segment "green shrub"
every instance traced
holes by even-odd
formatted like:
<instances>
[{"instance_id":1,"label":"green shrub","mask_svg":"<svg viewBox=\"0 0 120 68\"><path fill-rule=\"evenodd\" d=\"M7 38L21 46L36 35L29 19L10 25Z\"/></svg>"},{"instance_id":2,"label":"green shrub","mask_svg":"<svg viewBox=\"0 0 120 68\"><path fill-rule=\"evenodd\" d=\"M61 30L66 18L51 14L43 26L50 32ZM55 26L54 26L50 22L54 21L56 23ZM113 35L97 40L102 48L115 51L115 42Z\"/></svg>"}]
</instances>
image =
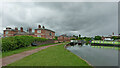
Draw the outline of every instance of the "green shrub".
<instances>
[{"instance_id":1,"label":"green shrub","mask_svg":"<svg viewBox=\"0 0 120 68\"><path fill-rule=\"evenodd\" d=\"M44 38L34 37L34 41L38 41L43 42L47 40L47 39Z\"/></svg>"},{"instance_id":2,"label":"green shrub","mask_svg":"<svg viewBox=\"0 0 120 68\"><path fill-rule=\"evenodd\" d=\"M15 36L11 37L8 37L2 38L2 51L5 52L3 51L8 51L18 49L24 47L28 47L32 42L36 41L43 42L41 41L46 41L47 39L37 37L29 36Z\"/></svg>"},{"instance_id":3,"label":"green shrub","mask_svg":"<svg viewBox=\"0 0 120 68\"><path fill-rule=\"evenodd\" d=\"M73 39L69 39L72 40L77 40L75 38L71 38Z\"/></svg>"},{"instance_id":4,"label":"green shrub","mask_svg":"<svg viewBox=\"0 0 120 68\"><path fill-rule=\"evenodd\" d=\"M55 38L52 40L58 40L58 37L56 35Z\"/></svg>"}]
</instances>

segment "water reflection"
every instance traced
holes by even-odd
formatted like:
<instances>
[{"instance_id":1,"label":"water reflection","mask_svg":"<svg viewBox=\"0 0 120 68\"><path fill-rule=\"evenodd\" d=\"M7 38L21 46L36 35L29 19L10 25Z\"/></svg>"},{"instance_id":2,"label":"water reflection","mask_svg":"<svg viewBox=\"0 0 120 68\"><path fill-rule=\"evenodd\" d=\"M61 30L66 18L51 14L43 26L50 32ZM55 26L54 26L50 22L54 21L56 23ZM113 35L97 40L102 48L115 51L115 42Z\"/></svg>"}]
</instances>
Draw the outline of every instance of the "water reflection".
<instances>
[{"instance_id":1,"label":"water reflection","mask_svg":"<svg viewBox=\"0 0 120 68\"><path fill-rule=\"evenodd\" d=\"M67 46L67 49L77 55L88 61L88 62L94 66L117 66L118 64L118 50L112 49L100 48L96 48L92 47L89 43L88 45L84 44L80 45L77 44L73 46Z\"/></svg>"},{"instance_id":2,"label":"water reflection","mask_svg":"<svg viewBox=\"0 0 120 68\"><path fill-rule=\"evenodd\" d=\"M78 44L74 45L65 47L69 50L69 49L72 50L79 50L80 48L87 47L91 47L91 45L90 44L86 45L85 44L79 45Z\"/></svg>"}]
</instances>

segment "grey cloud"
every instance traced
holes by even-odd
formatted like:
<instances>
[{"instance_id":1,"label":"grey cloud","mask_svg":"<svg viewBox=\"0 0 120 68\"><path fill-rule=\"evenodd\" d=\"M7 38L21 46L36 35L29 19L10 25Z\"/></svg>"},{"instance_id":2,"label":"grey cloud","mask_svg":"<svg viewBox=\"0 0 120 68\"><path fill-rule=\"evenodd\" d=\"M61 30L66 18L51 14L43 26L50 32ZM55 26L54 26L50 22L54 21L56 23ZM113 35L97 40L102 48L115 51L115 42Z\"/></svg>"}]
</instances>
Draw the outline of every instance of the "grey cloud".
<instances>
[{"instance_id":1,"label":"grey cloud","mask_svg":"<svg viewBox=\"0 0 120 68\"><path fill-rule=\"evenodd\" d=\"M47 2L49 3L43 2L36 2L28 3L25 2L21 3L11 3L10 7L6 8L8 11L5 12L3 22L3 27L10 26L12 25L20 27L20 26L24 26L26 30L27 27L37 28L37 24L39 24L43 25L47 28L55 31L57 36L58 35L65 33L69 35L73 35L73 34L77 35L80 33L81 35L88 36L94 36L98 34L103 35L108 35L112 33L112 32L116 32L114 33L117 34L117 28L118 30L117 23L117 3L113 2L102 2L104 3L96 2ZM11 14L10 14L10 9L8 8L11 8L15 10L17 10L13 8L20 8L16 11L15 11ZM8 5L7 3L6 5ZM113 28L112 26L113 24ZM16 6L18 7L15 7Z\"/></svg>"}]
</instances>

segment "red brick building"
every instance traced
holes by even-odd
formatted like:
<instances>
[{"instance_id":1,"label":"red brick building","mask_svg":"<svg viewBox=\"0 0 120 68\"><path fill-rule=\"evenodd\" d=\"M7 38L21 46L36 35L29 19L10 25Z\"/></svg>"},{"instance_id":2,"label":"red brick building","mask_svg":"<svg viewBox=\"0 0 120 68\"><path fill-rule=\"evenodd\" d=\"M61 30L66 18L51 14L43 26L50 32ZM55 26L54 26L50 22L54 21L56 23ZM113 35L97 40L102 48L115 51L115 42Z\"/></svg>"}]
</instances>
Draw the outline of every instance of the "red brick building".
<instances>
[{"instance_id":1,"label":"red brick building","mask_svg":"<svg viewBox=\"0 0 120 68\"><path fill-rule=\"evenodd\" d=\"M51 30L47 29L45 29L44 25L42 29L40 24L36 30L35 28L35 33L34 34L38 37L40 37L48 39L54 39L55 37L55 32Z\"/></svg>"},{"instance_id":2,"label":"red brick building","mask_svg":"<svg viewBox=\"0 0 120 68\"><path fill-rule=\"evenodd\" d=\"M58 36L58 41L70 41L70 39L74 38L72 36L68 36L65 34Z\"/></svg>"},{"instance_id":3,"label":"red brick building","mask_svg":"<svg viewBox=\"0 0 120 68\"><path fill-rule=\"evenodd\" d=\"M17 27L14 29L13 29L9 27L6 28L6 31L5 29L3 33L5 34L3 36L5 37L14 36L27 35L35 37L39 37L49 39L54 39L55 37L55 32L51 30L47 29L45 29L44 25L42 29L40 24L37 29L34 30L34 32L32 32L32 28L29 28L26 33L23 29L23 26L22 28L21 26L19 31Z\"/></svg>"}]
</instances>

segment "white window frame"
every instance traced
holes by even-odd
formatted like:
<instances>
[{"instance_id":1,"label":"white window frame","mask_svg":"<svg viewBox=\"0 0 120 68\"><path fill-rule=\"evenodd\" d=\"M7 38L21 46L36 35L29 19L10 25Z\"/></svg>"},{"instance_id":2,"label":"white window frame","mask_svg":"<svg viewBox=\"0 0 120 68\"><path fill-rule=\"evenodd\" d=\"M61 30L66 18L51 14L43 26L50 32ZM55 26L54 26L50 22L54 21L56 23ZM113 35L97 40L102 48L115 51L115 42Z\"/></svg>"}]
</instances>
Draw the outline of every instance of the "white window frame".
<instances>
[{"instance_id":1,"label":"white window frame","mask_svg":"<svg viewBox=\"0 0 120 68\"><path fill-rule=\"evenodd\" d=\"M8 34L8 31L6 31L5 34Z\"/></svg>"},{"instance_id":2,"label":"white window frame","mask_svg":"<svg viewBox=\"0 0 120 68\"><path fill-rule=\"evenodd\" d=\"M37 30L37 33L41 33L41 30Z\"/></svg>"},{"instance_id":3,"label":"white window frame","mask_svg":"<svg viewBox=\"0 0 120 68\"><path fill-rule=\"evenodd\" d=\"M50 31L49 35L52 36L52 33Z\"/></svg>"},{"instance_id":4,"label":"white window frame","mask_svg":"<svg viewBox=\"0 0 120 68\"><path fill-rule=\"evenodd\" d=\"M41 35L37 35L37 37L41 37Z\"/></svg>"}]
</instances>

